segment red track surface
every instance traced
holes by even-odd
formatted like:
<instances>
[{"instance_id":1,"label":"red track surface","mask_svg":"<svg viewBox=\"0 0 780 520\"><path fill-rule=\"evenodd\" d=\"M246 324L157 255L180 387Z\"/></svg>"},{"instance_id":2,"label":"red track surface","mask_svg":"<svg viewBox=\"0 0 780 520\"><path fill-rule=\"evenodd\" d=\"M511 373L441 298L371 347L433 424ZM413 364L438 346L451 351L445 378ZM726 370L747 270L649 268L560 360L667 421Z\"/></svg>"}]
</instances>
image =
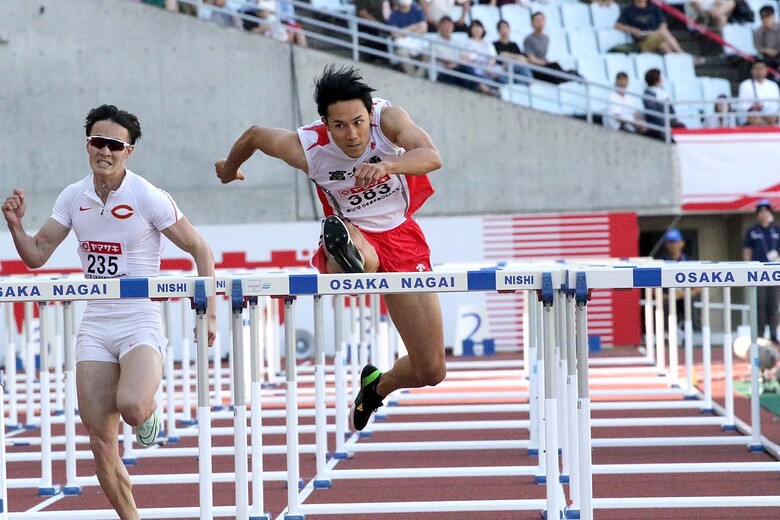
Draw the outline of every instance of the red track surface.
<instances>
[{"instance_id":1,"label":"red track surface","mask_svg":"<svg viewBox=\"0 0 780 520\"><path fill-rule=\"evenodd\" d=\"M596 519L697 519L780 518L780 508L740 508L740 496L773 495L780 491L780 476L776 473L694 473L672 474L596 475L593 482L594 497L733 496L734 509L643 509L595 510ZM531 477L484 477L464 478L454 474L449 478L334 480L332 489L314 491L306 500L306 504L448 500L544 499L545 487L535 484ZM335 469L447 467L521 465L534 465L537 458L528 456L525 450L471 450L456 451L357 453L353 458L339 462ZM594 448L593 464L634 464L672 462L705 462L774 461L766 452L752 453L743 446L691 446L652 448ZM378 432L358 443L443 440L493 440L528 439L528 431L523 429L413 432ZM135 485L135 495L139 508L197 506L198 484ZM740 435L734 432L722 432L718 426L666 426L648 427L593 428L593 439L614 437L727 436ZM517 512L372 514L368 515L307 515L312 519L326 518L385 519L412 518L422 520L540 518L538 510ZM79 497L65 497L48 506L45 511L63 511L63 518L78 520L78 510L110 508L99 487L85 487ZM197 457L139 458L139 463L130 469L131 474L198 473ZM446 405L437 406L435 415L418 416L390 415L390 422L528 419L525 413L446 414ZM621 417L701 416L697 409L685 410L593 411L593 418ZM284 482L265 482L265 509L276 518L286 506L287 492ZM10 489L9 508L12 512L24 511L43 501L34 489ZM780 425L773 414L762 411L762 432L771 442L780 443ZM33 477L41 474L37 463L10 463L8 469L9 478ZM234 504L234 483L214 483L214 505ZM712 391L716 401L723 401L721 350L715 349L713 369L716 376ZM301 454L301 475L307 483L315 474L314 454ZM264 455L265 471L285 470L284 455ZM233 456L220 456L213 459L213 472L233 472ZM749 401L736 397L737 417L749 423ZM79 461L78 476L95 475L92 460ZM65 479L63 461L54 461L54 483L63 483ZM264 435L264 445L284 444L284 435ZM436 394L461 390L460 388L417 390L431 394L431 402L435 402ZM214 437L213 446L232 445L232 437ZM178 446L195 446L197 437L182 436ZM483 389L501 390L500 382L485 379ZM314 434L301 434L300 444L314 444ZM522 402L508 391L505 398L489 402ZM601 356L624 355L635 352L621 349L616 352L605 351ZM643 386L664 388L662 377ZM10 447L8 453L36 450L31 447ZM746 374L746 364L736 360L736 372ZM213 426L231 426L232 420L218 420ZM282 420L264 419L264 425L282 424ZM53 435L63 435L62 426L54 426ZM593 388L617 388L594 382ZM488 400L476 398L465 402L478 403ZM630 376L634 371L627 367L622 373ZM302 424L311 424L311 419L303 418ZM28 432L13 439L37 434ZM335 446L331 434L329 447Z\"/></svg>"}]
</instances>

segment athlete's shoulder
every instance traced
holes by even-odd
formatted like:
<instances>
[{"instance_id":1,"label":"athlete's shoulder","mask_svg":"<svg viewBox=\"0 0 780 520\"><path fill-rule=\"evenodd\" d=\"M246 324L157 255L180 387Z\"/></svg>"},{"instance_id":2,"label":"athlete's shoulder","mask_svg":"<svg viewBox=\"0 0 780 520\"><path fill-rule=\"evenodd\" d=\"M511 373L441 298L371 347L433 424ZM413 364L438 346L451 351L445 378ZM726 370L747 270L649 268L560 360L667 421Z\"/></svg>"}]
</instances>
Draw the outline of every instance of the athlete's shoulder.
<instances>
[{"instance_id":1,"label":"athlete's shoulder","mask_svg":"<svg viewBox=\"0 0 780 520\"><path fill-rule=\"evenodd\" d=\"M73 199L79 195L87 190L89 186L92 179L92 175L88 175L80 180L70 184L63 189L60 194L60 198L67 199Z\"/></svg>"},{"instance_id":2,"label":"athlete's shoulder","mask_svg":"<svg viewBox=\"0 0 780 520\"><path fill-rule=\"evenodd\" d=\"M300 127L297 132L299 139L304 150L307 151L319 146L325 146L331 143L330 138L326 125L320 120L308 125Z\"/></svg>"}]
</instances>

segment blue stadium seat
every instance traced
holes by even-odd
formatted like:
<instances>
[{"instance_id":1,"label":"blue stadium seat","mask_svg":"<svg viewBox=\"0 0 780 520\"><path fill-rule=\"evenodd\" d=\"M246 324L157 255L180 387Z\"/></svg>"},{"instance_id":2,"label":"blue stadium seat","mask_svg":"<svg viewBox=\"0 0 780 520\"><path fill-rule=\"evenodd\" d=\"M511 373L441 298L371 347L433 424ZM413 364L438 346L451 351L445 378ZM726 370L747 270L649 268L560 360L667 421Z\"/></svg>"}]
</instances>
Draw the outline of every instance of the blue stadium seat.
<instances>
[{"instance_id":1,"label":"blue stadium seat","mask_svg":"<svg viewBox=\"0 0 780 520\"><path fill-rule=\"evenodd\" d=\"M484 25L486 34L485 39L488 41L492 42L498 39L497 23L501 18L501 13L498 7L485 4L479 4L477 5L472 5L470 9L470 14L471 20L478 20Z\"/></svg>"},{"instance_id":2,"label":"blue stadium seat","mask_svg":"<svg viewBox=\"0 0 780 520\"><path fill-rule=\"evenodd\" d=\"M638 81L632 57L629 55L617 53L610 53L605 55L604 55L607 71L607 75L611 84L613 83L615 77L618 72L624 72L629 76L630 82Z\"/></svg>"},{"instance_id":3,"label":"blue stadium seat","mask_svg":"<svg viewBox=\"0 0 780 520\"><path fill-rule=\"evenodd\" d=\"M514 84L514 85L503 87L501 89L501 98L505 101L522 106L530 107L529 90L527 86Z\"/></svg>"},{"instance_id":4,"label":"blue stadium seat","mask_svg":"<svg viewBox=\"0 0 780 520\"><path fill-rule=\"evenodd\" d=\"M703 125L701 119L705 109L703 103L687 103L687 102L698 101L702 100L702 92L700 82L688 80L670 80L670 94L675 102L675 110L679 119L689 128L699 128ZM680 105L679 102L686 102Z\"/></svg>"},{"instance_id":5,"label":"blue stadium seat","mask_svg":"<svg viewBox=\"0 0 780 520\"><path fill-rule=\"evenodd\" d=\"M509 23L512 36L512 39L517 41L520 46L525 37L532 32L532 28L530 20L531 11L527 7L516 4L508 4L501 7L501 17Z\"/></svg>"},{"instance_id":6,"label":"blue stadium seat","mask_svg":"<svg viewBox=\"0 0 780 520\"><path fill-rule=\"evenodd\" d=\"M694 61L692 55L684 53L669 53L664 55L664 59L667 75L672 81L689 80L693 80L696 76L694 65Z\"/></svg>"},{"instance_id":7,"label":"blue stadium seat","mask_svg":"<svg viewBox=\"0 0 780 520\"><path fill-rule=\"evenodd\" d=\"M568 30L577 29L592 28L590 13L590 10L587 4L576 2L578 3L564 3L560 5L560 8L563 27Z\"/></svg>"},{"instance_id":8,"label":"blue stadium seat","mask_svg":"<svg viewBox=\"0 0 780 520\"><path fill-rule=\"evenodd\" d=\"M604 6L596 2L590 3L591 18L593 26L596 29L614 28L615 23L619 17L620 13L620 8L617 2L611 2L608 6Z\"/></svg>"},{"instance_id":9,"label":"blue stadium seat","mask_svg":"<svg viewBox=\"0 0 780 520\"><path fill-rule=\"evenodd\" d=\"M559 7L557 3L547 3L529 2L529 8L532 14L536 12L540 12L544 13L546 20L546 29L550 32L562 27L562 22Z\"/></svg>"},{"instance_id":10,"label":"blue stadium seat","mask_svg":"<svg viewBox=\"0 0 780 520\"><path fill-rule=\"evenodd\" d=\"M599 51L602 53L607 53L612 48L620 44L630 43L631 39L626 33L613 28L604 28L597 31L596 35Z\"/></svg>"},{"instance_id":11,"label":"blue stadium seat","mask_svg":"<svg viewBox=\"0 0 780 520\"><path fill-rule=\"evenodd\" d=\"M585 56L579 58L577 61L577 71L586 79L591 82L608 85L613 84L614 78L607 77L607 72L605 64L605 58L602 56Z\"/></svg>"},{"instance_id":12,"label":"blue stadium seat","mask_svg":"<svg viewBox=\"0 0 780 520\"><path fill-rule=\"evenodd\" d=\"M547 31L550 40L547 55L547 59L551 61L556 61L561 58L571 55L568 45L566 34L561 28L556 30Z\"/></svg>"},{"instance_id":13,"label":"blue stadium seat","mask_svg":"<svg viewBox=\"0 0 780 520\"><path fill-rule=\"evenodd\" d=\"M725 41L736 47L740 50L749 54L755 55L757 52L754 45L752 31L753 28L749 25L732 24L728 24L723 27L723 31L722 34ZM725 54L735 54L735 52L730 48L724 47Z\"/></svg>"},{"instance_id":14,"label":"blue stadium seat","mask_svg":"<svg viewBox=\"0 0 780 520\"><path fill-rule=\"evenodd\" d=\"M726 78L708 77L699 77L698 81L700 85L702 95L702 99L706 100L710 105L720 95L724 95L729 98L733 96L730 83Z\"/></svg>"},{"instance_id":15,"label":"blue stadium seat","mask_svg":"<svg viewBox=\"0 0 780 520\"><path fill-rule=\"evenodd\" d=\"M599 49L597 43L596 35L592 29L582 29L578 30L571 30L567 32L569 48L572 56L578 57L595 55L599 55ZM575 5L573 4L564 4L567 5Z\"/></svg>"},{"instance_id":16,"label":"blue stadium seat","mask_svg":"<svg viewBox=\"0 0 780 520\"><path fill-rule=\"evenodd\" d=\"M664 77L669 78L666 73L664 59L661 55L653 53L646 53L644 52L633 55L633 59L635 67L635 72L638 79L644 80L645 73L651 68L655 68L659 69Z\"/></svg>"},{"instance_id":17,"label":"blue stadium seat","mask_svg":"<svg viewBox=\"0 0 780 520\"><path fill-rule=\"evenodd\" d=\"M565 82L558 85L558 94L561 112L562 114L584 116L587 112L586 89L585 84L578 82Z\"/></svg>"},{"instance_id":18,"label":"blue stadium seat","mask_svg":"<svg viewBox=\"0 0 780 520\"><path fill-rule=\"evenodd\" d=\"M529 91L531 106L534 109L555 114L561 114L561 108L558 96L558 90L557 85L553 85L548 83L539 82L535 82L530 85Z\"/></svg>"}]
</instances>

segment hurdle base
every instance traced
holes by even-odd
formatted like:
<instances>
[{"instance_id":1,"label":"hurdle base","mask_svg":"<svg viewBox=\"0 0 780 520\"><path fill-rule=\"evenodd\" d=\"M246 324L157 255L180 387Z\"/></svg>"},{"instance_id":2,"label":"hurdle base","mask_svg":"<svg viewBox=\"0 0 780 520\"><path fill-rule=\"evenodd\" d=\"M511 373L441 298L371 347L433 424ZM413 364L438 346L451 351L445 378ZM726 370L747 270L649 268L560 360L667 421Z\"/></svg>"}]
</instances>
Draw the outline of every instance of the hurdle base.
<instances>
[{"instance_id":1,"label":"hurdle base","mask_svg":"<svg viewBox=\"0 0 780 520\"><path fill-rule=\"evenodd\" d=\"M304 488L305 484L303 479L301 477L298 481L298 490L302 490ZM285 488L287 488L287 482L285 482Z\"/></svg>"},{"instance_id":2,"label":"hurdle base","mask_svg":"<svg viewBox=\"0 0 780 520\"><path fill-rule=\"evenodd\" d=\"M565 518L568 519L579 519L581 518L580 514L580 510L576 509L569 509L565 511Z\"/></svg>"},{"instance_id":3,"label":"hurdle base","mask_svg":"<svg viewBox=\"0 0 780 520\"><path fill-rule=\"evenodd\" d=\"M189 419L187 420L181 420L180 423L181 426L185 426L189 427L190 426L194 426L198 424L198 421L195 419Z\"/></svg>"},{"instance_id":4,"label":"hurdle base","mask_svg":"<svg viewBox=\"0 0 780 520\"><path fill-rule=\"evenodd\" d=\"M712 408L702 408L700 411L701 414L711 415L715 415L715 410Z\"/></svg>"},{"instance_id":5,"label":"hurdle base","mask_svg":"<svg viewBox=\"0 0 780 520\"><path fill-rule=\"evenodd\" d=\"M546 475L535 475L534 478L535 483L541 485L546 484Z\"/></svg>"},{"instance_id":6,"label":"hurdle base","mask_svg":"<svg viewBox=\"0 0 780 520\"><path fill-rule=\"evenodd\" d=\"M270 513L266 512L259 516L257 515L251 515L249 516L249 520L272 520L272 517Z\"/></svg>"},{"instance_id":7,"label":"hurdle base","mask_svg":"<svg viewBox=\"0 0 780 520\"><path fill-rule=\"evenodd\" d=\"M359 431L358 434L359 438L371 438L372 436L372 432L368 431Z\"/></svg>"},{"instance_id":8,"label":"hurdle base","mask_svg":"<svg viewBox=\"0 0 780 520\"><path fill-rule=\"evenodd\" d=\"M177 436L168 436L165 440L165 444L178 444L179 442L179 437Z\"/></svg>"},{"instance_id":9,"label":"hurdle base","mask_svg":"<svg viewBox=\"0 0 780 520\"><path fill-rule=\"evenodd\" d=\"M56 410L51 414L54 416L59 416L64 415L65 411L63 410Z\"/></svg>"},{"instance_id":10,"label":"hurdle base","mask_svg":"<svg viewBox=\"0 0 780 520\"><path fill-rule=\"evenodd\" d=\"M392 400L386 403L386 406L391 407L395 407L399 405L398 401L396 400Z\"/></svg>"},{"instance_id":11,"label":"hurdle base","mask_svg":"<svg viewBox=\"0 0 780 520\"><path fill-rule=\"evenodd\" d=\"M10 431L14 431L23 429L24 427L23 425L19 424L15 424L13 425L6 425L6 429Z\"/></svg>"},{"instance_id":12,"label":"hurdle base","mask_svg":"<svg viewBox=\"0 0 780 520\"><path fill-rule=\"evenodd\" d=\"M60 490L60 486L54 486L48 487L38 487L38 493L40 497L49 497L54 496L58 494Z\"/></svg>"},{"instance_id":13,"label":"hurdle base","mask_svg":"<svg viewBox=\"0 0 780 520\"><path fill-rule=\"evenodd\" d=\"M66 486L61 489L64 496L77 496L81 494L81 487L79 486Z\"/></svg>"},{"instance_id":14,"label":"hurdle base","mask_svg":"<svg viewBox=\"0 0 780 520\"><path fill-rule=\"evenodd\" d=\"M699 399L697 395L695 394L685 394L684 396L684 400L697 400Z\"/></svg>"},{"instance_id":15,"label":"hurdle base","mask_svg":"<svg viewBox=\"0 0 780 520\"><path fill-rule=\"evenodd\" d=\"M528 448L527 453L528 456L532 456L536 457L539 455L539 451L538 448Z\"/></svg>"},{"instance_id":16,"label":"hurdle base","mask_svg":"<svg viewBox=\"0 0 780 520\"><path fill-rule=\"evenodd\" d=\"M137 458L135 457L123 457L121 460L125 466L135 466L137 463Z\"/></svg>"},{"instance_id":17,"label":"hurdle base","mask_svg":"<svg viewBox=\"0 0 780 520\"><path fill-rule=\"evenodd\" d=\"M746 449L750 452L764 452L765 448L763 444L749 444Z\"/></svg>"},{"instance_id":18,"label":"hurdle base","mask_svg":"<svg viewBox=\"0 0 780 520\"><path fill-rule=\"evenodd\" d=\"M29 430L29 431L38 429L40 426L40 425L32 423L28 424L25 424L24 427L25 430Z\"/></svg>"},{"instance_id":19,"label":"hurdle base","mask_svg":"<svg viewBox=\"0 0 780 520\"><path fill-rule=\"evenodd\" d=\"M285 513L284 517L285 519L286 520L305 520L305 519L304 515L298 514L294 514Z\"/></svg>"},{"instance_id":20,"label":"hurdle base","mask_svg":"<svg viewBox=\"0 0 780 520\"><path fill-rule=\"evenodd\" d=\"M569 484L570 482L570 476L568 475L563 474L559 476L559 483L564 484Z\"/></svg>"},{"instance_id":21,"label":"hurdle base","mask_svg":"<svg viewBox=\"0 0 780 520\"><path fill-rule=\"evenodd\" d=\"M219 405L212 407L212 411L224 411L226 407Z\"/></svg>"},{"instance_id":22,"label":"hurdle base","mask_svg":"<svg viewBox=\"0 0 780 520\"><path fill-rule=\"evenodd\" d=\"M737 429L736 425L732 424L725 424L727 425L722 425L721 428L724 431L736 431Z\"/></svg>"},{"instance_id":23,"label":"hurdle base","mask_svg":"<svg viewBox=\"0 0 780 520\"><path fill-rule=\"evenodd\" d=\"M333 454L333 458L339 460L345 460L349 458L349 454L346 452L334 452Z\"/></svg>"},{"instance_id":24,"label":"hurdle base","mask_svg":"<svg viewBox=\"0 0 780 520\"><path fill-rule=\"evenodd\" d=\"M330 489L332 486L332 481L329 479L316 479L313 481L313 485L314 489Z\"/></svg>"},{"instance_id":25,"label":"hurdle base","mask_svg":"<svg viewBox=\"0 0 780 520\"><path fill-rule=\"evenodd\" d=\"M542 513L542 518L546 520L548 519L548 511L546 510L545 509ZM558 514L558 519L566 518L565 515L565 513L561 511L559 511Z\"/></svg>"}]
</instances>

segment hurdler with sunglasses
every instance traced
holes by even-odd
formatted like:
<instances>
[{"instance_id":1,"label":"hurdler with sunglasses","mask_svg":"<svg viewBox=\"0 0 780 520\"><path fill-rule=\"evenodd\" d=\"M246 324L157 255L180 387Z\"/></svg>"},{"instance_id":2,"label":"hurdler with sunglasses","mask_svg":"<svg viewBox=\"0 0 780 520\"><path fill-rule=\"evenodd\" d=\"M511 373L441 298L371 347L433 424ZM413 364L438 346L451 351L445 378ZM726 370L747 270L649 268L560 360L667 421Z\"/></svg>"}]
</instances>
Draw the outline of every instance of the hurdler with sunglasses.
<instances>
[{"instance_id":1,"label":"hurdler with sunglasses","mask_svg":"<svg viewBox=\"0 0 780 520\"><path fill-rule=\"evenodd\" d=\"M86 151L92 172L84 178L66 187L57 198L52 215L35 235L27 234L22 223L26 207L25 191L17 187L2 205L2 210L20 258L32 269L43 266L73 228L79 243L77 250L86 278L151 277L159 275L162 235L191 255L201 276L214 276L214 261L211 249L183 215L169 194L127 169L125 165L142 133L137 116L111 105L103 105L91 110L86 117ZM160 419L156 411L155 393L161 382L164 351L168 341L163 334L159 304L149 299L89 301L77 335L76 353L78 405L81 419L88 431L100 485L122 520L139 519L128 474L118 452L118 431L120 418L132 426L139 444L151 447L156 441L160 427ZM216 308L210 304L208 318L208 342L213 343L216 327Z\"/></svg>"}]
</instances>

